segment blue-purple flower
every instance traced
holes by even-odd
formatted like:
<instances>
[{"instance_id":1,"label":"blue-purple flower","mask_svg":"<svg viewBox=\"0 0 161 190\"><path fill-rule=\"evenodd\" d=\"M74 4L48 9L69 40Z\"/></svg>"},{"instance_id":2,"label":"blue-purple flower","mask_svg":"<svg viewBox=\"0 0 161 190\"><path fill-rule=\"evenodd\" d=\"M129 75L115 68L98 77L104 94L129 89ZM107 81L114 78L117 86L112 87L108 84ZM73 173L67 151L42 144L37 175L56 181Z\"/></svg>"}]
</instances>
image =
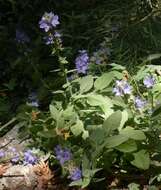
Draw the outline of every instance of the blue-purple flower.
<instances>
[{"instance_id":1,"label":"blue-purple flower","mask_svg":"<svg viewBox=\"0 0 161 190\"><path fill-rule=\"evenodd\" d=\"M36 163L37 161L37 157L33 154L31 150L26 150L28 151L24 152L24 162L25 166L27 164L32 164L32 165Z\"/></svg>"},{"instance_id":2,"label":"blue-purple flower","mask_svg":"<svg viewBox=\"0 0 161 190\"><path fill-rule=\"evenodd\" d=\"M54 34L52 34L50 33L47 37L46 35L43 39L45 40L45 44L48 45L54 44L54 40L57 39L61 42L61 37L60 39L61 35L59 32L55 31Z\"/></svg>"},{"instance_id":3,"label":"blue-purple flower","mask_svg":"<svg viewBox=\"0 0 161 190\"><path fill-rule=\"evenodd\" d=\"M45 40L45 44L48 45L50 45L54 43L54 37L51 33L49 36L45 36L43 39Z\"/></svg>"},{"instance_id":4,"label":"blue-purple flower","mask_svg":"<svg viewBox=\"0 0 161 190\"><path fill-rule=\"evenodd\" d=\"M128 83L128 82L124 80L119 80L121 81L117 80L116 83L115 87L113 89L113 94L114 92L116 96L122 96L126 94L131 94L132 88Z\"/></svg>"},{"instance_id":5,"label":"blue-purple flower","mask_svg":"<svg viewBox=\"0 0 161 190\"><path fill-rule=\"evenodd\" d=\"M86 50L79 51L80 54L79 55L76 59L75 62L76 68L78 73L81 73L86 74L87 70L88 70L89 58L88 54L87 54Z\"/></svg>"},{"instance_id":6,"label":"blue-purple flower","mask_svg":"<svg viewBox=\"0 0 161 190\"><path fill-rule=\"evenodd\" d=\"M155 78L152 76L148 76L144 78L143 82L146 87L149 88L153 87L155 83Z\"/></svg>"},{"instance_id":7,"label":"blue-purple flower","mask_svg":"<svg viewBox=\"0 0 161 190\"><path fill-rule=\"evenodd\" d=\"M67 148L63 149L62 148L62 147L58 145L59 146L56 146L54 150L55 150L56 158L60 163L62 165L67 161L71 160L72 156L71 151L68 149Z\"/></svg>"},{"instance_id":8,"label":"blue-purple flower","mask_svg":"<svg viewBox=\"0 0 161 190\"><path fill-rule=\"evenodd\" d=\"M23 43L21 44L26 43L30 42L30 39L27 34L23 31L19 29L16 29L16 41L19 43Z\"/></svg>"},{"instance_id":9,"label":"blue-purple flower","mask_svg":"<svg viewBox=\"0 0 161 190\"><path fill-rule=\"evenodd\" d=\"M58 15L53 14L55 13L49 12L51 13L46 13L44 14L39 22L40 28L45 30L45 32L47 32L58 25L59 23L59 19Z\"/></svg>"},{"instance_id":10,"label":"blue-purple flower","mask_svg":"<svg viewBox=\"0 0 161 190\"><path fill-rule=\"evenodd\" d=\"M146 101L141 99L142 98L136 97L135 100L135 107L138 109L143 109L145 106L147 102Z\"/></svg>"},{"instance_id":11,"label":"blue-purple flower","mask_svg":"<svg viewBox=\"0 0 161 190\"><path fill-rule=\"evenodd\" d=\"M82 172L79 168L75 168L70 171L70 176L69 176L72 181L77 181L81 179L82 177Z\"/></svg>"},{"instance_id":12,"label":"blue-purple flower","mask_svg":"<svg viewBox=\"0 0 161 190\"><path fill-rule=\"evenodd\" d=\"M0 150L0 158L3 158L5 156L5 152L2 150Z\"/></svg>"},{"instance_id":13,"label":"blue-purple flower","mask_svg":"<svg viewBox=\"0 0 161 190\"><path fill-rule=\"evenodd\" d=\"M11 159L11 162L15 164L19 162L20 158L20 156L17 152Z\"/></svg>"}]
</instances>

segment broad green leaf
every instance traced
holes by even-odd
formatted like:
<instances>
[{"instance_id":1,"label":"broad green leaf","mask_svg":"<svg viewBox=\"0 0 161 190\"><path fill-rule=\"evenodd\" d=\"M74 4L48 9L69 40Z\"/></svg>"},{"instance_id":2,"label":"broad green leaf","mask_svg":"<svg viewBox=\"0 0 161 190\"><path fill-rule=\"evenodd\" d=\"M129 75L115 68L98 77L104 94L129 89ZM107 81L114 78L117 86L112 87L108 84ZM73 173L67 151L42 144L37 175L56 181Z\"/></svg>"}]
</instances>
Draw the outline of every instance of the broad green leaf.
<instances>
[{"instance_id":1,"label":"broad green leaf","mask_svg":"<svg viewBox=\"0 0 161 190\"><path fill-rule=\"evenodd\" d=\"M80 82L80 93L84 93L89 91L93 86L93 77L90 75L84 77L80 80L79 84Z\"/></svg>"},{"instance_id":2,"label":"broad green leaf","mask_svg":"<svg viewBox=\"0 0 161 190\"><path fill-rule=\"evenodd\" d=\"M84 178L82 184L82 186L80 187L84 188L88 186L90 184L91 178Z\"/></svg>"},{"instance_id":3,"label":"broad green leaf","mask_svg":"<svg viewBox=\"0 0 161 190\"><path fill-rule=\"evenodd\" d=\"M135 141L133 140L128 140L127 142L123 143L116 147L115 148L120 151L125 153L130 152L136 151L137 150L137 146Z\"/></svg>"},{"instance_id":4,"label":"broad green leaf","mask_svg":"<svg viewBox=\"0 0 161 190\"><path fill-rule=\"evenodd\" d=\"M161 115L161 104L159 104L154 110L152 114L152 117L155 117L159 115L160 113Z\"/></svg>"},{"instance_id":5,"label":"broad green leaf","mask_svg":"<svg viewBox=\"0 0 161 190\"><path fill-rule=\"evenodd\" d=\"M53 138L57 136L55 130L51 129L53 130L43 131L41 131L37 133L38 136L46 138Z\"/></svg>"},{"instance_id":6,"label":"broad green leaf","mask_svg":"<svg viewBox=\"0 0 161 190\"><path fill-rule=\"evenodd\" d=\"M69 184L69 186L82 186L83 182L82 178L81 180L74 181Z\"/></svg>"},{"instance_id":7,"label":"broad green leaf","mask_svg":"<svg viewBox=\"0 0 161 190\"><path fill-rule=\"evenodd\" d=\"M115 70L111 72L115 78L119 79L120 81L123 77L123 73Z\"/></svg>"},{"instance_id":8,"label":"broad green leaf","mask_svg":"<svg viewBox=\"0 0 161 190\"><path fill-rule=\"evenodd\" d=\"M89 136L89 132L86 130L84 130L82 136L82 137L85 141Z\"/></svg>"},{"instance_id":9,"label":"broad green leaf","mask_svg":"<svg viewBox=\"0 0 161 190\"><path fill-rule=\"evenodd\" d=\"M103 90L104 88L108 87L108 86L111 82L113 80L114 76L112 73L104 73L101 77L97 78L94 84L95 89L98 90Z\"/></svg>"},{"instance_id":10,"label":"broad green leaf","mask_svg":"<svg viewBox=\"0 0 161 190\"><path fill-rule=\"evenodd\" d=\"M102 127L97 127L99 128L94 129L90 135L90 139L96 144L98 145L102 143L104 140L105 134L104 133L104 129L103 131Z\"/></svg>"},{"instance_id":11,"label":"broad green leaf","mask_svg":"<svg viewBox=\"0 0 161 190\"><path fill-rule=\"evenodd\" d=\"M139 130L136 130L131 127L127 127L123 129L120 131L120 135L121 134L128 137L128 138L136 140L145 140L146 138L146 137L143 131Z\"/></svg>"},{"instance_id":12,"label":"broad green leaf","mask_svg":"<svg viewBox=\"0 0 161 190\"><path fill-rule=\"evenodd\" d=\"M117 96L113 98L112 101L114 105L121 107L126 108L127 106L124 101L122 97L117 97Z\"/></svg>"},{"instance_id":13,"label":"broad green leaf","mask_svg":"<svg viewBox=\"0 0 161 190\"><path fill-rule=\"evenodd\" d=\"M114 63L109 64L114 68L112 69L119 70L125 70L126 68L124 66Z\"/></svg>"},{"instance_id":14,"label":"broad green leaf","mask_svg":"<svg viewBox=\"0 0 161 190\"><path fill-rule=\"evenodd\" d=\"M134 77L133 76L134 80L138 81L143 79L143 77L144 79L146 75L147 77L147 75L151 69L150 68L146 68L146 66L142 66L144 67L140 67L142 68L140 69L139 70L135 76Z\"/></svg>"},{"instance_id":15,"label":"broad green leaf","mask_svg":"<svg viewBox=\"0 0 161 190\"><path fill-rule=\"evenodd\" d=\"M119 128L121 123L122 117L122 113L121 111L117 111L112 114L104 121L103 125L103 129L106 131L107 135L110 135L112 131Z\"/></svg>"},{"instance_id":16,"label":"broad green leaf","mask_svg":"<svg viewBox=\"0 0 161 190\"><path fill-rule=\"evenodd\" d=\"M140 190L140 185L135 183L132 183L128 185L128 190Z\"/></svg>"},{"instance_id":17,"label":"broad green leaf","mask_svg":"<svg viewBox=\"0 0 161 190\"><path fill-rule=\"evenodd\" d=\"M152 91L153 92L161 92L161 83L158 83L154 85Z\"/></svg>"},{"instance_id":18,"label":"broad green leaf","mask_svg":"<svg viewBox=\"0 0 161 190\"><path fill-rule=\"evenodd\" d=\"M124 125L128 119L128 113L125 109L122 113L122 117L119 129L120 131L124 126Z\"/></svg>"},{"instance_id":19,"label":"broad green leaf","mask_svg":"<svg viewBox=\"0 0 161 190\"><path fill-rule=\"evenodd\" d=\"M118 135L117 135L110 137L106 138L105 145L106 148L112 148L116 147L121 144L127 141L128 139L128 137L120 134Z\"/></svg>"},{"instance_id":20,"label":"broad green leaf","mask_svg":"<svg viewBox=\"0 0 161 190\"><path fill-rule=\"evenodd\" d=\"M159 59L161 56L161 54L159 53L157 54L152 54L147 57L146 61L151 61L157 59Z\"/></svg>"},{"instance_id":21,"label":"broad green leaf","mask_svg":"<svg viewBox=\"0 0 161 190\"><path fill-rule=\"evenodd\" d=\"M57 120L59 113L59 112L54 105L50 105L49 107L50 113L53 119Z\"/></svg>"},{"instance_id":22,"label":"broad green leaf","mask_svg":"<svg viewBox=\"0 0 161 190\"><path fill-rule=\"evenodd\" d=\"M83 122L80 120L78 120L76 124L72 126L71 125L71 129L70 127L72 133L73 133L74 136L77 136L81 134L84 130Z\"/></svg>"},{"instance_id":23,"label":"broad green leaf","mask_svg":"<svg viewBox=\"0 0 161 190\"><path fill-rule=\"evenodd\" d=\"M109 108L111 108L113 105L111 99L107 97L102 96L102 95L95 94L91 94L87 96L87 103L91 106L96 106L105 105Z\"/></svg>"},{"instance_id":24,"label":"broad green leaf","mask_svg":"<svg viewBox=\"0 0 161 190\"><path fill-rule=\"evenodd\" d=\"M134 155L134 159L135 160L131 161L131 164L135 166L140 169L147 170L149 168L150 164L150 157L148 152L145 151L147 150L140 150L139 152L132 154Z\"/></svg>"}]
</instances>

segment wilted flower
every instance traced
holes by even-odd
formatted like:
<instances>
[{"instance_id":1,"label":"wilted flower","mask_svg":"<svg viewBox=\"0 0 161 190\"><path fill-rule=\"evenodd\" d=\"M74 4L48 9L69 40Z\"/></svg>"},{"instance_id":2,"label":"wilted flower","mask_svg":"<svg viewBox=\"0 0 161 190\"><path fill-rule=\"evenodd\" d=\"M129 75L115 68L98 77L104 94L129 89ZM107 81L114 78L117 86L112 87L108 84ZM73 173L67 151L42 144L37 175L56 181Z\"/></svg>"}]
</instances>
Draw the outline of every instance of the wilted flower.
<instances>
[{"instance_id":1,"label":"wilted flower","mask_svg":"<svg viewBox=\"0 0 161 190\"><path fill-rule=\"evenodd\" d=\"M56 27L59 23L59 19L58 15L53 14L55 13L49 12L51 13L46 13L44 14L39 22L40 28L44 29L45 31L46 32L47 32L54 27Z\"/></svg>"},{"instance_id":2,"label":"wilted flower","mask_svg":"<svg viewBox=\"0 0 161 190\"><path fill-rule=\"evenodd\" d=\"M146 87L149 88L153 87L155 83L155 78L152 76L149 76L145 77L145 78L143 82Z\"/></svg>"},{"instance_id":3,"label":"wilted flower","mask_svg":"<svg viewBox=\"0 0 161 190\"><path fill-rule=\"evenodd\" d=\"M124 80L119 80L121 81L117 80L116 83L115 87L113 89L113 94L114 92L116 96L122 96L126 94L131 94L132 88L128 83L128 82Z\"/></svg>"},{"instance_id":4,"label":"wilted flower","mask_svg":"<svg viewBox=\"0 0 161 190\"><path fill-rule=\"evenodd\" d=\"M24 164L32 164L32 165L36 163L37 161L37 157L34 155L33 154L31 151L32 150L27 150L24 154Z\"/></svg>"},{"instance_id":5,"label":"wilted flower","mask_svg":"<svg viewBox=\"0 0 161 190\"><path fill-rule=\"evenodd\" d=\"M69 176L72 181L76 181L81 179L82 177L82 172L79 168L75 168L70 171L70 176Z\"/></svg>"},{"instance_id":6,"label":"wilted flower","mask_svg":"<svg viewBox=\"0 0 161 190\"><path fill-rule=\"evenodd\" d=\"M76 59L75 61L77 72L80 73L86 74L88 67L89 61L89 57L86 51L87 50L83 50L78 52L81 53L79 55Z\"/></svg>"},{"instance_id":7,"label":"wilted flower","mask_svg":"<svg viewBox=\"0 0 161 190\"><path fill-rule=\"evenodd\" d=\"M136 97L135 100L135 105L137 109L141 109L144 108L145 104L146 106L146 101L141 99L142 98Z\"/></svg>"},{"instance_id":8,"label":"wilted flower","mask_svg":"<svg viewBox=\"0 0 161 190\"><path fill-rule=\"evenodd\" d=\"M71 160L72 155L70 150L66 148L64 149L60 148L62 147L58 145L58 146L55 147L56 159L59 160L60 164L62 165L67 161Z\"/></svg>"},{"instance_id":9,"label":"wilted flower","mask_svg":"<svg viewBox=\"0 0 161 190\"><path fill-rule=\"evenodd\" d=\"M19 29L16 29L16 41L19 43L23 43L28 42L26 43L30 42L30 40L27 34L23 31Z\"/></svg>"}]
</instances>

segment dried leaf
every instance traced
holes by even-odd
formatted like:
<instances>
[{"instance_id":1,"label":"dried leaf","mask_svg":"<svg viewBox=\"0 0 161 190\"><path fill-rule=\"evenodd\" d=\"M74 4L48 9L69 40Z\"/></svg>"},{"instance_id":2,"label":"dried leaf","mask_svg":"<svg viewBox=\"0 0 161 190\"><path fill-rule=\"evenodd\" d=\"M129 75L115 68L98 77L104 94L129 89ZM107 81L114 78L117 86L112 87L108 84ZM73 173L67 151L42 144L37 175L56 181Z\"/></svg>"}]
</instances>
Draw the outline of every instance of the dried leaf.
<instances>
[{"instance_id":1,"label":"dried leaf","mask_svg":"<svg viewBox=\"0 0 161 190\"><path fill-rule=\"evenodd\" d=\"M0 176L4 176L3 175L9 167L9 164L1 164L0 167Z\"/></svg>"}]
</instances>

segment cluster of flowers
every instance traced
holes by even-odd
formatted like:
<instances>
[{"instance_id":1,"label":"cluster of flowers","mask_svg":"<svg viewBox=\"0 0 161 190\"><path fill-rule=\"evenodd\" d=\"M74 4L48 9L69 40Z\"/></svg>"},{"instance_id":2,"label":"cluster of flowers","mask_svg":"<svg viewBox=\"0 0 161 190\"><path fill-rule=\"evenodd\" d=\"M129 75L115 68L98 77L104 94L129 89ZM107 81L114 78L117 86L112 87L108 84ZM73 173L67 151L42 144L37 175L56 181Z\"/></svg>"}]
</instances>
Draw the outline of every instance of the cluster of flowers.
<instances>
[{"instance_id":1,"label":"cluster of flowers","mask_svg":"<svg viewBox=\"0 0 161 190\"><path fill-rule=\"evenodd\" d=\"M5 159L9 160L8 159L12 162L11 163L15 164L22 163L25 165L31 164L32 165L36 164L38 160L38 158L33 154L31 150L28 150L23 153L23 154L18 152L16 149L17 148L11 147L6 151L2 150L0 150L0 160L2 159L6 160Z\"/></svg>"},{"instance_id":2,"label":"cluster of flowers","mask_svg":"<svg viewBox=\"0 0 161 190\"><path fill-rule=\"evenodd\" d=\"M86 74L89 67L89 64L92 63L97 65L105 63L107 63L108 59L108 58L111 54L111 53L110 49L105 47L102 44L102 47L95 52L94 52L92 56L90 58L86 50L81 50L79 51L79 55L76 57L75 62L76 67L77 71L77 73L79 73Z\"/></svg>"},{"instance_id":3,"label":"cluster of flowers","mask_svg":"<svg viewBox=\"0 0 161 190\"><path fill-rule=\"evenodd\" d=\"M59 32L54 30L54 31L52 30L56 28L56 26L60 24L58 15L56 15L52 12L49 13L44 13L44 14L39 22L39 24L40 28L44 30L47 34L48 32L48 35L44 37L45 42L48 46L49 45L54 43L54 40L59 40L57 41L61 42L61 38L60 38L61 36Z\"/></svg>"},{"instance_id":4,"label":"cluster of flowers","mask_svg":"<svg viewBox=\"0 0 161 190\"><path fill-rule=\"evenodd\" d=\"M70 150L66 148L63 149L60 145L59 145L55 147L55 150L56 158L60 163L63 167L64 164L72 159L72 154ZM81 170L77 167L73 167L69 169L69 173L70 173L69 177L72 181L76 181L81 179L82 178L82 174Z\"/></svg>"},{"instance_id":5,"label":"cluster of flowers","mask_svg":"<svg viewBox=\"0 0 161 190\"><path fill-rule=\"evenodd\" d=\"M88 69L89 61L89 57L86 50L82 50L78 52L80 53L79 54L75 61L76 68L78 73L81 73L86 74L86 73Z\"/></svg>"},{"instance_id":6,"label":"cluster of flowers","mask_svg":"<svg viewBox=\"0 0 161 190\"><path fill-rule=\"evenodd\" d=\"M125 80L117 80L114 89L113 87L113 92L116 96L120 96L129 95L132 93L132 86L130 86L128 82ZM155 82L155 78L153 76L149 75L150 76L145 77L143 81L144 86L147 88L152 88L154 86ZM141 109L145 107L143 106L145 106L147 102L146 100L142 100L141 98L137 96L136 98L135 96L135 106L137 109Z\"/></svg>"}]
</instances>

